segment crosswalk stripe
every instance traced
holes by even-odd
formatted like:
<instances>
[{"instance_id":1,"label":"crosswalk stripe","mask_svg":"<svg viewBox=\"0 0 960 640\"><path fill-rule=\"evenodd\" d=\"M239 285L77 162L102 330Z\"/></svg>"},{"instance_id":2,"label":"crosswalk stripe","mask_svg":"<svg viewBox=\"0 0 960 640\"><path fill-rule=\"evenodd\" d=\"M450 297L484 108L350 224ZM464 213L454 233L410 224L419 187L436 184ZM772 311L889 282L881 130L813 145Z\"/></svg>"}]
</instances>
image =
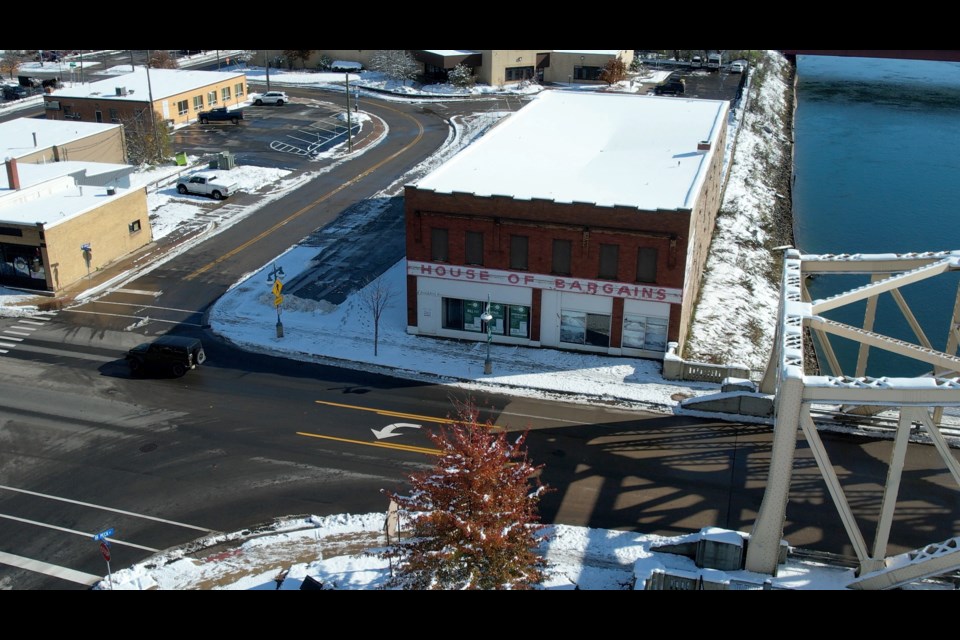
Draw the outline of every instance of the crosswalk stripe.
<instances>
[{"instance_id":1,"label":"crosswalk stripe","mask_svg":"<svg viewBox=\"0 0 960 640\"><path fill-rule=\"evenodd\" d=\"M63 579L72 582L89 586L96 584L102 580L102 576L95 575L40 561L0 551L0 563L19 568Z\"/></svg>"},{"instance_id":2,"label":"crosswalk stripe","mask_svg":"<svg viewBox=\"0 0 960 640\"><path fill-rule=\"evenodd\" d=\"M24 333L11 330L5 330L4 333L9 334L26 337L28 337L32 334L27 333Z\"/></svg>"},{"instance_id":3,"label":"crosswalk stripe","mask_svg":"<svg viewBox=\"0 0 960 640\"><path fill-rule=\"evenodd\" d=\"M11 348L13 348L17 346L16 344L10 343L0 342L0 347Z\"/></svg>"},{"instance_id":4,"label":"crosswalk stripe","mask_svg":"<svg viewBox=\"0 0 960 640\"><path fill-rule=\"evenodd\" d=\"M26 319L21 319L16 322L29 325L40 326L45 326L45 322L38 322Z\"/></svg>"},{"instance_id":5,"label":"crosswalk stripe","mask_svg":"<svg viewBox=\"0 0 960 640\"><path fill-rule=\"evenodd\" d=\"M37 331L36 327L22 326L18 325L14 325L14 328L26 331ZM28 334L23 334L26 335L30 335Z\"/></svg>"},{"instance_id":6,"label":"crosswalk stripe","mask_svg":"<svg viewBox=\"0 0 960 640\"><path fill-rule=\"evenodd\" d=\"M8 336L2 336L0 339L7 341L23 342L23 338Z\"/></svg>"}]
</instances>

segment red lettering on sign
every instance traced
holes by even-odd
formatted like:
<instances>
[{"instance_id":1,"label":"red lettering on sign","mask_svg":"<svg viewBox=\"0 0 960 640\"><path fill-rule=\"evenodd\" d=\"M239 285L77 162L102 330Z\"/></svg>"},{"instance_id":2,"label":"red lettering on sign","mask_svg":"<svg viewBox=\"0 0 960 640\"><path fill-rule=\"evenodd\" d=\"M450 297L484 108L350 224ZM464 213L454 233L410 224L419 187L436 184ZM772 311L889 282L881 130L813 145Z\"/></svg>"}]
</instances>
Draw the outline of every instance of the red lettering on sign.
<instances>
[{"instance_id":1,"label":"red lettering on sign","mask_svg":"<svg viewBox=\"0 0 960 640\"><path fill-rule=\"evenodd\" d=\"M481 271L480 273L479 271L479 276L480 280L487 281L489 278L489 272L485 271Z\"/></svg>"},{"instance_id":2,"label":"red lettering on sign","mask_svg":"<svg viewBox=\"0 0 960 640\"><path fill-rule=\"evenodd\" d=\"M518 275L514 273L510 273L507 277L508 282L512 284L518 284L520 279Z\"/></svg>"},{"instance_id":3,"label":"red lettering on sign","mask_svg":"<svg viewBox=\"0 0 960 640\"><path fill-rule=\"evenodd\" d=\"M565 288L565 281L562 279L559 278L555 279L555 288L559 290L561 290Z\"/></svg>"},{"instance_id":4,"label":"red lettering on sign","mask_svg":"<svg viewBox=\"0 0 960 640\"><path fill-rule=\"evenodd\" d=\"M602 285L602 292L609 295L613 293L614 289L613 285L609 283L606 283Z\"/></svg>"},{"instance_id":5,"label":"red lettering on sign","mask_svg":"<svg viewBox=\"0 0 960 640\"><path fill-rule=\"evenodd\" d=\"M450 276L454 278L459 278L461 274L461 268L457 267L450 267Z\"/></svg>"},{"instance_id":6,"label":"red lettering on sign","mask_svg":"<svg viewBox=\"0 0 960 640\"><path fill-rule=\"evenodd\" d=\"M524 284L529 284L533 282L534 281L534 277L530 275L525 275L524 278Z\"/></svg>"},{"instance_id":7,"label":"red lettering on sign","mask_svg":"<svg viewBox=\"0 0 960 640\"><path fill-rule=\"evenodd\" d=\"M441 277L445 276L446 274L446 270L443 266L439 266L435 268L436 274Z\"/></svg>"},{"instance_id":8,"label":"red lettering on sign","mask_svg":"<svg viewBox=\"0 0 960 640\"><path fill-rule=\"evenodd\" d=\"M467 269L466 272L466 278L471 280L475 279L476 275L475 271L472 269Z\"/></svg>"},{"instance_id":9,"label":"red lettering on sign","mask_svg":"<svg viewBox=\"0 0 960 640\"><path fill-rule=\"evenodd\" d=\"M432 273L432 269L430 265L423 264L420 265L421 274L428 274Z\"/></svg>"},{"instance_id":10,"label":"red lettering on sign","mask_svg":"<svg viewBox=\"0 0 960 640\"><path fill-rule=\"evenodd\" d=\"M661 301L666 299L667 295L666 296L666 291L663 289L658 289L656 293L656 299Z\"/></svg>"}]
</instances>

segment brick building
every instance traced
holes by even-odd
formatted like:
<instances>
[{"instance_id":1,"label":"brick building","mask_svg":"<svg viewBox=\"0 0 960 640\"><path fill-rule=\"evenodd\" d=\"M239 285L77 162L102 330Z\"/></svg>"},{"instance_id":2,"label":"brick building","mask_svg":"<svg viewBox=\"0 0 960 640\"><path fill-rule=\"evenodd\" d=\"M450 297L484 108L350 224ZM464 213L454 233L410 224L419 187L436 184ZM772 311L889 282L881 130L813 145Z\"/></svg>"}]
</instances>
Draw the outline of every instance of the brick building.
<instances>
[{"instance_id":1,"label":"brick building","mask_svg":"<svg viewBox=\"0 0 960 640\"><path fill-rule=\"evenodd\" d=\"M563 348L609 354L662 358L668 341L685 341L721 198L722 170L728 106L724 101L550 91L508 118L453 159L405 191L408 333L485 341L487 327L480 317L490 304L492 339L499 343Z\"/></svg>"},{"instance_id":2,"label":"brick building","mask_svg":"<svg viewBox=\"0 0 960 640\"><path fill-rule=\"evenodd\" d=\"M148 74L146 68L139 68L135 71L109 79L57 90L44 96L45 117L50 120L76 120L101 123L120 123L147 113L150 106L164 120L174 124L183 124L197 119L198 112L218 107L234 107L244 103L248 92L245 73L170 69L151 69Z\"/></svg>"}]
</instances>

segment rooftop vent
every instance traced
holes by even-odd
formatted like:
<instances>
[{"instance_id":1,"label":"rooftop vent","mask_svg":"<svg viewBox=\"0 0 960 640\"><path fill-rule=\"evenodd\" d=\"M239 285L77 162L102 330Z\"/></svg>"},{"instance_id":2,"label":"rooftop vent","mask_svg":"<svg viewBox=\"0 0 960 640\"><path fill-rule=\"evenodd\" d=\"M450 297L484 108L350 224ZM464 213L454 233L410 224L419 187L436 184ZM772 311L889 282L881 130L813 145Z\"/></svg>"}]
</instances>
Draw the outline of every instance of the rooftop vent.
<instances>
[{"instance_id":1,"label":"rooftop vent","mask_svg":"<svg viewBox=\"0 0 960 640\"><path fill-rule=\"evenodd\" d=\"M698 142L698 151L709 151L711 148L711 143L708 139L703 141Z\"/></svg>"},{"instance_id":2,"label":"rooftop vent","mask_svg":"<svg viewBox=\"0 0 960 640\"><path fill-rule=\"evenodd\" d=\"M128 92L126 87L116 87L115 90L117 96L123 96L127 95Z\"/></svg>"}]
</instances>

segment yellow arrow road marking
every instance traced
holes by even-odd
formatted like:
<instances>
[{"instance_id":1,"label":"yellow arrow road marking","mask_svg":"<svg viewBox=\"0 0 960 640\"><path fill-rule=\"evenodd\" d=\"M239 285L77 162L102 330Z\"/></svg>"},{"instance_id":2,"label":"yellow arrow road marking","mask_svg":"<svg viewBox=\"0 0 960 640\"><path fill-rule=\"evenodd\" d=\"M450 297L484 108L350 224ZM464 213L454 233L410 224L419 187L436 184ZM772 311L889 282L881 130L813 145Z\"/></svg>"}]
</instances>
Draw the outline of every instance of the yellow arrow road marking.
<instances>
[{"instance_id":1,"label":"yellow arrow road marking","mask_svg":"<svg viewBox=\"0 0 960 640\"><path fill-rule=\"evenodd\" d=\"M386 448L405 451L427 454L428 455L440 455L441 451L436 449L391 443L377 442L370 442L317 434L302 432L296 432L297 435L361 445Z\"/></svg>"},{"instance_id":2,"label":"yellow arrow road marking","mask_svg":"<svg viewBox=\"0 0 960 640\"><path fill-rule=\"evenodd\" d=\"M366 177L384 165L407 151L418 143L423 136L424 132L423 126L414 118L395 109L390 109L411 119L418 127L418 133L414 140L399 150L343 184L315 200L258 235L184 277L184 280L192 280L276 231L276 230L294 220L321 203Z\"/></svg>"}]
</instances>

